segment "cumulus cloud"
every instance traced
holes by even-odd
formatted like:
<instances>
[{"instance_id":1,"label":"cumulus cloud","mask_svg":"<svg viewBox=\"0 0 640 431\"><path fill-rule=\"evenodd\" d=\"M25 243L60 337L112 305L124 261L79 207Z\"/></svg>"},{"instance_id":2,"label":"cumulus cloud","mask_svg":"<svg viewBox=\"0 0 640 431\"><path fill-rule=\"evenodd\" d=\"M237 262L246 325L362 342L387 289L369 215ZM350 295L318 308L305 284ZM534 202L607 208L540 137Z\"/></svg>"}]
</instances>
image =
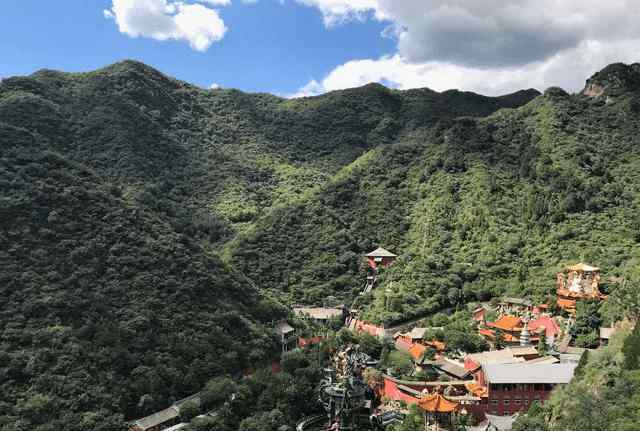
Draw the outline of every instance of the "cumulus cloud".
<instances>
[{"instance_id":1,"label":"cumulus cloud","mask_svg":"<svg viewBox=\"0 0 640 431\"><path fill-rule=\"evenodd\" d=\"M188 41L193 50L206 51L213 43L222 39L227 31L226 26L216 10L207 7L201 4L191 4L166 0L112 0L112 8L103 12L106 18L114 19L120 31L132 37L147 37L162 41L167 40L183 40ZM229 0L211 0L207 3L214 3L219 5L228 4Z\"/></svg>"},{"instance_id":2,"label":"cumulus cloud","mask_svg":"<svg viewBox=\"0 0 640 431\"><path fill-rule=\"evenodd\" d=\"M640 38L640 3L636 0L609 0L604 7L600 0L486 0L402 0L297 0L304 4L318 8L328 25L355 18L371 17L388 22L389 26L382 35L397 38L397 52L383 58L354 60L337 67L321 80L312 80L295 95L315 94L335 89L365 84L372 81L388 81L400 88L427 86L437 90L457 88L495 94L513 91L526 87L545 88L555 84L574 91L581 86L585 78L598 69L613 61L638 61L637 48Z\"/></svg>"},{"instance_id":3,"label":"cumulus cloud","mask_svg":"<svg viewBox=\"0 0 640 431\"><path fill-rule=\"evenodd\" d=\"M390 18L394 25L399 28L398 50L407 60L412 62L447 61L460 65L476 67L517 66L547 59L564 50L574 48L588 40L615 40L632 36L640 36L640 27L636 25L640 17L640 3L635 0L613 0L607 3L605 8L600 0L485 0L481 2L473 0L409 0L400 2L391 0L377 0L381 13Z\"/></svg>"},{"instance_id":4,"label":"cumulus cloud","mask_svg":"<svg viewBox=\"0 0 640 431\"><path fill-rule=\"evenodd\" d=\"M213 90L221 88L220 87L220 85L216 83L212 83L209 88Z\"/></svg>"},{"instance_id":5,"label":"cumulus cloud","mask_svg":"<svg viewBox=\"0 0 640 431\"><path fill-rule=\"evenodd\" d=\"M315 7L321 12L326 23L333 24L351 19L372 16L379 20L389 21L392 31L385 34L395 34L398 39L398 50L403 57L412 62L443 61L474 67L515 66L546 59L565 49L574 48L587 40L615 40L640 36L640 3L636 0L609 0L604 8L601 0L465 0L296 0L305 5Z\"/></svg>"},{"instance_id":6,"label":"cumulus cloud","mask_svg":"<svg viewBox=\"0 0 640 431\"><path fill-rule=\"evenodd\" d=\"M325 25L329 26L352 19L364 19L367 14L373 13L377 19L383 19L382 15L379 11L378 4L378 0L296 0L302 4L319 9L323 16Z\"/></svg>"},{"instance_id":7,"label":"cumulus cloud","mask_svg":"<svg viewBox=\"0 0 640 431\"><path fill-rule=\"evenodd\" d=\"M432 62L416 63L407 61L400 54L376 59L366 59L350 61L335 68L321 81L311 80L290 97L299 97L315 95L330 91L359 86L372 82L381 82L400 89L427 87L439 91L450 89L459 89L489 95L500 95L527 88L535 88L543 90L551 86L559 86L570 91L576 91L582 88L585 79L597 70L613 62L629 62L637 61L637 48L640 43L640 39L611 42L585 41L578 46L545 60L517 67L507 68L476 68L444 62Z\"/></svg>"}]
</instances>

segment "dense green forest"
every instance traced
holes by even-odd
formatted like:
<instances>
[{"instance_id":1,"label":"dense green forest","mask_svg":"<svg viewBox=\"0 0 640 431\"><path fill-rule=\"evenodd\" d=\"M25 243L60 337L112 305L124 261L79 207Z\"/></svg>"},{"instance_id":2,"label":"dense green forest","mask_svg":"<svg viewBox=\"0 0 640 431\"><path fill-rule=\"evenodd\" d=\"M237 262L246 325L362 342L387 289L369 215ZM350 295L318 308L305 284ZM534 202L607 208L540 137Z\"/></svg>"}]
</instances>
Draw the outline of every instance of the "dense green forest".
<instances>
[{"instance_id":1,"label":"dense green forest","mask_svg":"<svg viewBox=\"0 0 640 431\"><path fill-rule=\"evenodd\" d=\"M528 90L497 98L456 91L392 90L376 84L310 98L288 99L227 89L205 90L168 77L138 62L125 61L91 73L66 73L44 70L27 77L6 78L0 82L0 285L0 428L10 430L117 429L123 420L145 415L201 388L210 378L267 363L278 351L269 323L288 314L283 304L292 301L352 300L365 280L361 255L380 245L400 254L399 262L382 275L379 289L360 299L365 318L390 323L455 307L506 292L544 298L553 290L554 273L566 263L582 260L601 266L606 276L635 277L640 257L639 67L616 64L593 76L588 85L598 95L568 94L560 89ZM295 419L298 414L269 403L268 408Z\"/></svg>"},{"instance_id":2,"label":"dense green forest","mask_svg":"<svg viewBox=\"0 0 640 431\"><path fill-rule=\"evenodd\" d=\"M389 323L505 293L531 296L543 301L555 289L555 273L571 262L586 261L602 267L605 277L605 290L611 288L611 277L629 277L640 265L640 135L640 93L636 84L640 72L623 65L612 65L592 79L611 79L603 96L570 95L558 88L549 88L544 94L518 109L501 110L485 118L464 118L440 120L435 127L414 130L398 137L395 145L378 147L369 151L344 168L307 200L275 211L260 221L255 229L239 237L233 249L233 264L265 287L290 292L293 297L316 302L328 292L354 294L364 282L360 255L381 244L400 255L399 261L383 276L384 289L375 289L363 302L372 304L365 316L371 320Z\"/></svg>"},{"instance_id":3,"label":"dense green forest","mask_svg":"<svg viewBox=\"0 0 640 431\"><path fill-rule=\"evenodd\" d=\"M266 323L286 313L277 303L254 289L250 283L185 235L180 234L149 210L126 203L117 186L105 184L94 172L39 145L37 134L0 123L0 135L4 142L0 178L3 191L0 222L0 291L2 295L0 357L0 426L3 430L42 429L118 429L124 418L152 412L181 396L198 390L206 379L218 373L231 373L271 358L278 347Z\"/></svg>"}]
</instances>

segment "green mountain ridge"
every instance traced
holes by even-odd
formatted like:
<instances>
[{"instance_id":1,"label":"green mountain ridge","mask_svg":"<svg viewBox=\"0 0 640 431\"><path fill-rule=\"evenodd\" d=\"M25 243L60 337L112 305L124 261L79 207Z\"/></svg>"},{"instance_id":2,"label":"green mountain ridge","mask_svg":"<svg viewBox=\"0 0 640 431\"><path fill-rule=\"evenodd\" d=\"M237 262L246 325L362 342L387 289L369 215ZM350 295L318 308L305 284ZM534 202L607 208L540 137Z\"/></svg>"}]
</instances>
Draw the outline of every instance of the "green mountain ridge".
<instances>
[{"instance_id":1,"label":"green mountain ridge","mask_svg":"<svg viewBox=\"0 0 640 431\"><path fill-rule=\"evenodd\" d=\"M385 289L377 289L362 302L372 304L366 314L371 320L390 323L506 293L535 297L542 302L553 293L555 273L568 263L585 260L603 267L607 276L623 276L636 270L638 262L639 197L638 156L638 92L621 93L617 99L572 95L554 88L520 108L497 112L485 118L463 118L441 122L435 128L413 132L398 139L396 145L376 148L349 166L312 198L263 219L251 235L241 236L235 249L232 264L265 287L291 292L292 297L318 302L328 293L353 297L365 282L359 256L381 244L402 256L384 277ZM602 71L590 81L602 82Z\"/></svg>"},{"instance_id":2,"label":"green mountain ridge","mask_svg":"<svg viewBox=\"0 0 640 431\"><path fill-rule=\"evenodd\" d=\"M119 429L125 419L154 411L183 395L195 392L211 375L237 372L240 367L252 367L256 361L268 361L278 349L267 322L284 315L284 310L251 287L249 282L186 236L180 234L149 210L128 205L118 191L85 167L35 145L38 137L0 122L0 136L14 144L1 156L0 182L4 191L1 200L0 256L3 263L0 278L2 295L0 357L0 429Z\"/></svg>"},{"instance_id":3,"label":"green mountain ridge","mask_svg":"<svg viewBox=\"0 0 640 431\"><path fill-rule=\"evenodd\" d=\"M571 95L553 87L543 95L532 89L494 98L455 90L438 93L428 89L397 91L375 84L309 98L289 99L228 89L204 90L172 78L136 61L125 61L90 73L66 73L47 70L0 81L0 258L0 286L6 299L0 308L0 428L5 429L115 429L122 420L145 415L199 389L209 377L268 362L278 351L268 323L287 314L281 303L293 301L353 300L364 283L361 255L380 245L401 254L397 263L379 279L379 287L358 301L364 317L377 322L393 323L507 292L545 299L552 289L555 271L566 263L582 259L603 267L606 276L634 274L639 266L640 216L638 65L612 65L592 77L586 85L596 93Z\"/></svg>"},{"instance_id":4,"label":"green mountain ridge","mask_svg":"<svg viewBox=\"0 0 640 431\"><path fill-rule=\"evenodd\" d=\"M171 218L216 217L220 224L220 236L226 238L258 217L275 203L286 203L298 194L315 187L368 149L391 142L406 129L429 126L440 119L464 115L485 115L501 107L518 106L538 94L533 89L498 98L491 98L453 91L440 94L427 89L400 92L373 85L312 98L288 100L265 94L247 94L234 90L204 90L170 78L138 62L124 61L94 72L69 74L44 70L30 76L4 79L2 87L4 121L42 133L50 140L50 149L58 151L119 183L127 196L164 194L159 198L180 207L167 210L182 213ZM405 125L397 121L408 116L412 123Z\"/></svg>"}]
</instances>

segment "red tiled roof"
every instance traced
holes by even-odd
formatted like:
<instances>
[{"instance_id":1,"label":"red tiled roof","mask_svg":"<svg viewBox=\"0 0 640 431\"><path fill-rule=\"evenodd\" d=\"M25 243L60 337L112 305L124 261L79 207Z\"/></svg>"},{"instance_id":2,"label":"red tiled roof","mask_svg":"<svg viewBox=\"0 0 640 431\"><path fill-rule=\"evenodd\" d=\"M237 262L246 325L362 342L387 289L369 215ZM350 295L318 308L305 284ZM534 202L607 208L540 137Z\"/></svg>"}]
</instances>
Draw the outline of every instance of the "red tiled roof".
<instances>
[{"instance_id":1,"label":"red tiled roof","mask_svg":"<svg viewBox=\"0 0 640 431\"><path fill-rule=\"evenodd\" d=\"M528 323L528 330L536 332L542 327L546 328L545 329L545 333L546 337L556 336L560 331L559 327L553 318L546 316L544 316L533 320Z\"/></svg>"},{"instance_id":2,"label":"red tiled roof","mask_svg":"<svg viewBox=\"0 0 640 431\"><path fill-rule=\"evenodd\" d=\"M414 345L409 348L408 353L416 360L420 359L426 350L426 347L420 344L412 344Z\"/></svg>"},{"instance_id":3,"label":"red tiled roof","mask_svg":"<svg viewBox=\"0 0 640 431\"><path fill-rule=\"evenodd\" d=\"M507 315L502 315L497 321L493 322L488 322L487 325L494 328L501 329L507 331L520 330L522 321L520 317Z\"/></svg>"},{"instance_id":4,"label":"red tiled roof","mask_svg":"<svg viewBox=\"0 0 640 431\"><path fill-rule=\"evenodd\" d=\"M471 382L465 384L466 389L474 395L478 397L487 397L488 395L488 391L486 387L482 385L475 381L471 381Z\"/></svg>"},{"instance_id":5,"label":"red tiled roof","mask_svg":"<svg viewBox=\"0 0 640 431\"><path fill-rule=\"evenodd\" d=\"M426 395L420 398L417 404L421 408L426 411L433 412L450 412L454 411L458 408L459 404L448 400L440 394L436 393L434 394Z\"/></svg>"},{"instance_id":6,"label":"red tiled roof","mask_svg":"<svg viewBox=\"0 0 640 431\"><path fill-rule=\"evenodd\" d=\"M479 334L487 338L494 339L495 337L495 331L488 329L479 329ZM503 333L503 340L507 342L515 342L519 340L519 338L509 333ZM531 340L534 340L534 337L532 337Z\"/></svg>"},{"instance_id":7,"label":"red tiled roof","mask_svg":"<svg viewBox=\"0 0 640 431\"><path fill-rule=\"evenodd\" d=\"M401 337L398 337L395 342L395 346L397 350L402 350L400 351L408 352L411 347L412 347L412 343L408 342Z\"/></svg>"},{"instance_id":8,"label":"red tiled roof","mask_svg":"<svg viewBox=\"0 0 640 431\"><path fill-rule=\"evenodd\" d=\"M487 329L479 329L479 334L485 337L493 338L495 335L493 330Z\"/></svg>"},{"instance_id":9,"label":"red tiled roof","mask_svg":"<svg viewBox=\"0 0 640 431\"><path fill-rule=\"evenodd\" d=\"M570 299L558 298L557 303L561 308L568 309L575 309L576 305L576 301Z\"/></svg>"}]
</instances>

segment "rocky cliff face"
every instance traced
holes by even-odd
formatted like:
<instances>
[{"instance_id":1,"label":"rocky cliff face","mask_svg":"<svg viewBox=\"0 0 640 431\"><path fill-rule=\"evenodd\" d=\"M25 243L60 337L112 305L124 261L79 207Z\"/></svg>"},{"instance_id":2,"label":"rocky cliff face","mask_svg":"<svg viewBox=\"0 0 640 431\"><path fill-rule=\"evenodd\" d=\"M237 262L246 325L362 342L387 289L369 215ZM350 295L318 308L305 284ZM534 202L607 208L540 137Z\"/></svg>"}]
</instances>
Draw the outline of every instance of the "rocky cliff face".
<instances>
[{"instance_id":1,"label":"rocky cliff face","mask_svg":"<svg viewBox=\"0 0 640 431\"><path fill-rule=\"evenodd\" d=\"M634 63L629 65L622 63L615 63L608 66L596 73L586 81L586 85L582 91L583 95L591 97L608 96L615 96L628 91L634 92L640 90L640 63Z\"/></svg>"}]
</instances>

